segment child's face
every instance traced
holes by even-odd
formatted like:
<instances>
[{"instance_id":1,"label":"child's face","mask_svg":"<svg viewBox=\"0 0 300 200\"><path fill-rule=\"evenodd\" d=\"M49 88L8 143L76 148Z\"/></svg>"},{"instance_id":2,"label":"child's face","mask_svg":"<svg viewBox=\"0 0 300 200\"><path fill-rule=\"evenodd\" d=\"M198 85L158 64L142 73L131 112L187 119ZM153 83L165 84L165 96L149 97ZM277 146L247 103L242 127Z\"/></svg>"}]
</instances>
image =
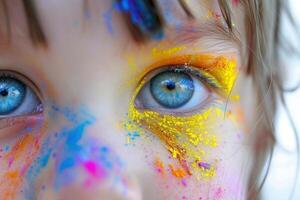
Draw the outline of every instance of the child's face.
<instances>
[{"instance_id":1,"label":"child's face","mask_svg":"<svg viewBox=\"0 0 300 200\"><path fill-rule=\"evenodd\" d=\"M159 1L166 26L164 33L139 43L133 39L121 11L113 7L110 0L94 1L40 0L35 3L48 43L47 48L33 46L28 34L28 28L21 2L16 0L8 2L11 30L9 44L4 20L1 21L0 71L0 116L4 116L0 123L0 163L0 199L180 199L244 199L250 170L252 164L251 143L252 125L255 98L250 78L245 75L241 57L245 38L241 4L232 3L234 15L234 30L238 31L237 38L230 37L231 33L221 32L221 26L226 26L216 2L203 1L203 2L190 1L190 7L196 19L189 19L178 2L171 0Z\"/></svg>"}]
</instances>

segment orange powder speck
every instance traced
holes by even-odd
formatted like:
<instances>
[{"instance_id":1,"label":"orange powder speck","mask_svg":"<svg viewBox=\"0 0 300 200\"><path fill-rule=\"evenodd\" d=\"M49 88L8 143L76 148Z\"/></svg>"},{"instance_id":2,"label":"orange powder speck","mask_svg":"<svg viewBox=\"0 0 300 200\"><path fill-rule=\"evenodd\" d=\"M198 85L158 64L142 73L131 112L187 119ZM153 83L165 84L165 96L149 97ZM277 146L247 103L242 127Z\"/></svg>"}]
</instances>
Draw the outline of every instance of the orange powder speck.
<instances>
[{"instance_id":1,"label":"orange powder speck","mask_svg":"<svg viewBox=\"0 0 300 200\"><path fill-rule=\"evenodd\" d=\"M4 178L5 181L0 182L1 193L0 197L2 198L0 199L7 200L14 199L17 188L19 188L21 185L22 181L22 177L18 171L10 171L5 174L3 178ZM6 185L5 186L5 187L2 186ZM9 186L8 184L9 182Z\"/></svg>"},{"instance_id":2,"label":"orange powder speck","mask_svg":"<svg viewBox=\"0 0 300 200\"><path fill-rule=\"evenodd\" d=\"M171 171L172 175L178 178L183 178L187 176L187 175L186 171L182 168L176 168L171 164L169 164L169 167Z\"/></svg>"},{"instance_id":3,"label":"orange powder speck","mask_svg":"<svg viewBox=\"0 0 300 200\"><path fill-rule=\"evenodd\" d=\"M33 138L33 136L29 135L25 135L22 139L18 141L18 142L13 148L5 157L6 159L10 160L9 165L13 164L10 162L14 162L16 161L24 155L24 152L28 146L28 145L32 144Z\"/></svg>"},{"instance_id":4,"label":"orange powder speck","mask_svg":"<svg viewBox=\"0 0 300 200\"><path fill-rule=\"evenodd\" d=\"M155 160L154 164L157 171L158 172L164 175L165 173L164 163L159 159L158 158L156 159Z\"/></svg>"}]
</instances>

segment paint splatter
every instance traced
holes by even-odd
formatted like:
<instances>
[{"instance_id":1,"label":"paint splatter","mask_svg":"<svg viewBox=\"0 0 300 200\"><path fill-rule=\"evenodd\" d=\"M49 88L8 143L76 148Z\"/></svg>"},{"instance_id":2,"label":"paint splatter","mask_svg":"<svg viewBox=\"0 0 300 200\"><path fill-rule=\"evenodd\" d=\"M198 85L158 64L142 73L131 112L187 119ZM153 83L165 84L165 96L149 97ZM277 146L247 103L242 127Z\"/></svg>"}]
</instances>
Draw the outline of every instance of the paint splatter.
<instances>
[{"instance_id":1,"label":"paint splatter","mask_svg":"<svg viewBox=\"0 0 300 200\"><path fill-rule=\"evenodd\" d=\"M140 132L140 135L144 133L144 128L152 133L162 141L173 158L177 159L182 167L180 168L176 169L170 165L169 166L173 175L178 178L182 178L187 176L194 175L199 178L207 177L208 178L215 176L216 172L216 167L217 161L205 161L209 153L210 152L204 149L211 148L216 148L218 145L218 141L216 136L214 133L216 125L221 122L224 115L224 111L215 104L210 107L191 115L178 116L170 114L164 114L149 109L139 110L135 105L135 98L146 81L142 81L135 94L129 106L128 119L125 121L124 126L128 132ZM232 88L237 75L236 68L236 62L228 59L222 56L218 57L214 57L209 55L199 55L195 56L191 55L187 55L183 56L178 56L172 59L172 62L181 63L187 63L187 65L197 66L206 72L213 75L224 94L228 95ZM164 60L158 64L163 66ZM168 64L168 60L164 62Z\"/></svg>"},{"instance_id":2,"label":"paint splatter","mask_svg":"<svg viewBox=\"0 0 300 200\"><path fill-rule=\"evenodd\" d=\"M113 184L115 184L126 193L126 180L122 174L122 169L124 164L116 154L111 149L96 138L92 138L86 134L86 129L96 121L88 112L80 112L77 114L69 108L62 108L57 106L53 106L53 111L57 116L61 116L67 121L60 130L53 133L46 131L47 124L41 123L42 125L32 129L31 132L23 133L22 136L12 148L7 148L7 152L3 155L3 161L6 161L7 166L6 173L0 183L0 187L3 191L0 195L0 199L14 199L21 190L27 199L34 199L35 191L35 182L45 169L49 169L50 160L53 161L55 174L53 177L53 185L49 186L58 190L78 181L85 187L90 187L101 182L105 179L109 179L113 180ZM84 175L84 179L77 180L76 173L80 171ZM27 187L22 189L23 185L27 185Z\"/></svg>"}]
</instances>

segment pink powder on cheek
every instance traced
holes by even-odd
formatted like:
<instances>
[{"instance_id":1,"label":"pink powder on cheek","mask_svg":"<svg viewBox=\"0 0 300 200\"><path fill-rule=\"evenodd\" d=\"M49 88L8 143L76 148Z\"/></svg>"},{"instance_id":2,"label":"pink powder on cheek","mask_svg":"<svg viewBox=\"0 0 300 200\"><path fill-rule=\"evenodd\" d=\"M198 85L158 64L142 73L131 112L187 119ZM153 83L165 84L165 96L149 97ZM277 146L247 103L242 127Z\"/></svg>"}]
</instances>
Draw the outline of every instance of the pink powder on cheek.
<instances>
[{"instance_id":1,"label":"pink powder on cheek","mask_svg":"<svg viewBox=\"0 0 300 200\"><path fill-rule=\"evenodd\" d=\"M99 164L94 161L90 160L91 161L87 161L83 163L82 164L82 165L84 169L88 175L88 176L84 182L84 186L86 187L90 187L94 185L95 185L95 183L104 181L107 177L107 173L104 168L99 165Z\"/></svg>"},{"instance_id":2,"label":"pink powder on cheek","mask_svg":"<svg viewBox=\"0 0 300 200\"><path fill-rule=\"evenodd\" d=\"M107 174L105 170L98 164L94 161L87 161L83 163L84 168L88 174L95 178L98 178L96 179L101 180L106 177Z\"/></svg>"}]
</instances>

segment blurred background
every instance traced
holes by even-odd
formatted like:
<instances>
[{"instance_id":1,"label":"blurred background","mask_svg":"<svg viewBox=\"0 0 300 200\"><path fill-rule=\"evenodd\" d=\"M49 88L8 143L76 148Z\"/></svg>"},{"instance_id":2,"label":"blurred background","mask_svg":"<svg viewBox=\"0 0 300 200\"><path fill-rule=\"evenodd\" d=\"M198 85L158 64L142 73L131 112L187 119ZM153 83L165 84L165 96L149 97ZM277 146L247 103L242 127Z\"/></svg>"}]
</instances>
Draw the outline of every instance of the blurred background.
<instances>
[{"instance_id":1,"label":"blurred background","mask_svg":"<svg viewBox=\"0 0 300 200\"><path fill-rule=\"evenodd\" d=\"M276 129L276 135L277 143L272 160L270 171L263 189L263 199L270 200L300 200L300 165L297 169L297 156L300 160L300 152L297 152L297 137L299 141L300 135L300 86L294 91L285 93L286 103L291 116L298 131L298 135L295 135L287 114L283 106L280 105L275 123ZM285 88L294 88L300 85L300 54L296 55L292 55L288 53L283 52L282 55L284 67L285 82ZM300 53L300 35L296 34L294 25L290 24L286 17L283 21L282 31L286 38L288 38L293 45L295 45ZM299 33L300 33L300 0L289 0L292 14L295 19Z\"/></svg>"}]
</instances>

